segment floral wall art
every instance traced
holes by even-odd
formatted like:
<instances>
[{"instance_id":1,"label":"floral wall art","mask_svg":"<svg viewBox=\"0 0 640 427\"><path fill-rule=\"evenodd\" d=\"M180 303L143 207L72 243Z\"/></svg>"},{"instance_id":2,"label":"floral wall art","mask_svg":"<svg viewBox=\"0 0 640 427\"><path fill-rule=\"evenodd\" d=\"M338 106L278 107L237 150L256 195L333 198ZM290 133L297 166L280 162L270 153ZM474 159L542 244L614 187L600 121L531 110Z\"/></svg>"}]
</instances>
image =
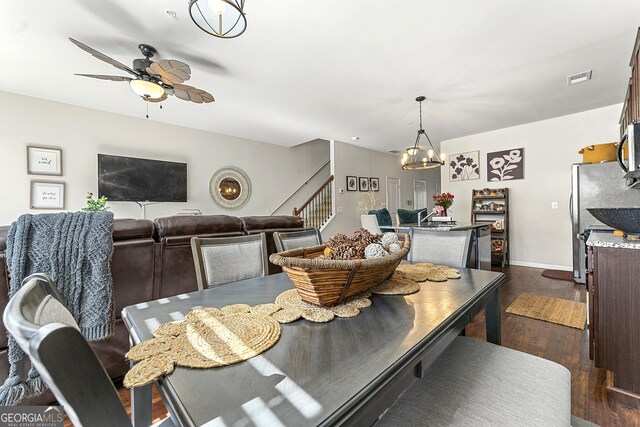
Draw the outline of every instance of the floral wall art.
<instances>
[{"instance_id":1,"label":"floral wall art","mask_svg":"<svg viewBox=\"0 0 640 427\"><path fill-rule=\"evenodd\" d=\"M479 165L479 151L472 151L463 153L455 154L449 156L449 181L461 181L478 179L480 178Z\"/></svg>"},{"instance_id":2,"label":"floral wall art","mask_svg":"<svg viewBox=\"0 0 640 427\"><path fill-rule=\"evenodd\" d=\"M519 149L514 149L490 153L487 154L487 177L488 181L501 181L519 179L524 179L524 148L517 148Z\"/></svg>"}]
</instances>

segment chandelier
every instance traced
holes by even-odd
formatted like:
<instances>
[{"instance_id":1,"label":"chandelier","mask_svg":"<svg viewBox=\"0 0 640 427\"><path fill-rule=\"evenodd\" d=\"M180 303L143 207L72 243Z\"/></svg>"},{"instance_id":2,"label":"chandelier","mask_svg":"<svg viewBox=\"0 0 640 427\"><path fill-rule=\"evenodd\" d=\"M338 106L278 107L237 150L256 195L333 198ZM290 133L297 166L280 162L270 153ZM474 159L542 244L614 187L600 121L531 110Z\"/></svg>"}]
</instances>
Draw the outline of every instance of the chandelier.
<instances>
[{"instance_id":1,"label":"chandelier","mask_svg":"<svg viewBox=\"0 0 640 427\"><path fill-rule=\"evenodd\" d=\"M190 0L189 5L189 13L194 23L203 31L213 36L220 38L234 38L240 36L246 29L247 24L244 9L244 0Z\"/></svg>"},{"instance_id":2,"label":"chandelier","mask_svg":"<svg viewBox=\"0 0 640 427\"><path fill-rule=\"evenodd\" d=\"M434 147L424 129L422 123L422 102L426 99L424 96L420 96L415 99L419 102L420 120L420 127L417 133L415 144L411 147L407 148L402 157L402 170L423 170L443 166L445 163L445 155L443 152L438 156ZM419 145L420 138L423 134L426 139L430 148L431 149L426 150Z\"/></svg>"}]
</instances>

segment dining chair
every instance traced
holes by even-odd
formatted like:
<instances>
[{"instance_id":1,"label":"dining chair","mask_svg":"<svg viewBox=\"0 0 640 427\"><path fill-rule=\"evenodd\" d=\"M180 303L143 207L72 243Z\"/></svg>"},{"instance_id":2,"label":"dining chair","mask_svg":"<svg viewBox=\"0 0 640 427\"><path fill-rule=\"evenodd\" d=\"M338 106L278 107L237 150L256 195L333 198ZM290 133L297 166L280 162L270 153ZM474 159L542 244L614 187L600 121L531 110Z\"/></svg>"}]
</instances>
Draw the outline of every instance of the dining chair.
<instances>
[{"instance_id":1,"label":"dining chair","mask_svg":"<svg viewBox=\"0 0 640 427\"><path fill-rule=\"evenodd\" d=\"M311 228L300 231L288 232L274 232L273 236L276 248L278 252L281 252L289 250L320 245L322 244L322 236L317 228Z\"/></svg>"},{"instance_id":2,"label":"dining chair","mask_svg":"<svg viewBox=\"0 0 640 427\"><path fill-rule=\"evenodd\" d=\"M479 426L582 426L577 419L571 416L571 374L566 368L554 362L518 351L468 337L457 337L390 407L374 426L385 427L416 425Z\"/></svg>"},{"instance_id":3,"label":"dining chair","mask_svg":"<svg viewBox=\"0 0 640 427\"><path fill-rule=\"evenodd\" d=\"M467 268L470 263L470 253L472 230L460 230L438 231L415 228L412 233L411 247L408 258L412 262L425 262L445 265L457 268Z\"/></svg>"},{"instance_id":4,"label":"dining chair","mask_svg":"<svg viewBox=\"0 0 640 427\"><path fill-rule=\"evenodd\" d=\"M362 227L369 231L370 233L375 234L380 234L381 232L376 215L370 214L365 215L361 215L361 221Z\"/></svg>"},{"instance_id":5,"label":"dining chair","mask_svg":"<svg viewBox=\"0 0 640 427\"><path fill-rule=\"evenodd\" d=\"M115 386L94 352L80 332L78 327L53 281L47 274L37 273L24 279L23 284L16 294L9 300L4 311L3 320L6 328L30 359L32 363L65 411L74 426L132 426L131 422L121 402ZM166 418L154 426L174 426L171 418Z\"/></svg>"},{"instance_id":6,"label":"dining chair","mask_svg":"<svg viewBox=\"0 0 640 427\"><path fill-rule=\"evenodd\" d=\"M191 237L191 245L196 273L196 277L199 290L223 284L251 278L266 276L268 271L266 237L265 232L253 235L212 238L205 238Z\"/></svg>"}]
</instances>

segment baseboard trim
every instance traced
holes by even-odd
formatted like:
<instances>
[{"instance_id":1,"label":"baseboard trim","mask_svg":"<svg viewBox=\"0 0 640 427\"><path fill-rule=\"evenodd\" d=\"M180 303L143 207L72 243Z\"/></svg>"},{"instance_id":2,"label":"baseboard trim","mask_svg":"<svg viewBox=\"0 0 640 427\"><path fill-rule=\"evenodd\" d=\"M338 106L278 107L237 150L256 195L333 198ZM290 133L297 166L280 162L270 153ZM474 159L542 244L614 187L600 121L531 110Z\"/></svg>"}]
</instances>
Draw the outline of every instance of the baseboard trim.
<instances>
[{"instance_id":1,"label":"baseboard trim","mask_svg":"<svg viewBox=\"0 0 640 427\"><path fill-rule=\"evenodd\" d=\"M509 264L511 265L537 268L546 269L551 269L565 271L573 271L573 268L571 266L559 265L550 264L538 263L523 261L510 260Z\"/></svg>"}]
</instances>

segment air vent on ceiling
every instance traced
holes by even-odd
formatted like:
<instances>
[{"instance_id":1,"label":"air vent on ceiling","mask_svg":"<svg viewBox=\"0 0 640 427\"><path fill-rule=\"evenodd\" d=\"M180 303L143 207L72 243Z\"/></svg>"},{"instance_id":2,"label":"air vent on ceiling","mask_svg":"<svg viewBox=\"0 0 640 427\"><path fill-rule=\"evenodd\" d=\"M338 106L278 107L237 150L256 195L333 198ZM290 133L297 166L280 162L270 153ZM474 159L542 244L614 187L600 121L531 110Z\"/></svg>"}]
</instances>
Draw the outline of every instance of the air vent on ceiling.
<instances>
[{"instance_id":1,"label":"air vent on ceiling","mask_svg":"<svg viewBox=\"0 0 640 427\"><path fill-rule=\"evenodd\" d=\"M572 85L590 80L592 75L592 70L588 70L583 72L568 76L567 79L567 83L568 85Z\"/></svg>"},{"instance_id":2,"label":"air vent on ceiling","mask_svg":"<svg viewBox=\"0 0 640 427\"><path fill-rule=\"evenodd\" d=\"M387 152L391 153L396 154L402 153L402 151L400 150L393 149L395 150L390 150Z\"/></svg>"}]
</instances>

